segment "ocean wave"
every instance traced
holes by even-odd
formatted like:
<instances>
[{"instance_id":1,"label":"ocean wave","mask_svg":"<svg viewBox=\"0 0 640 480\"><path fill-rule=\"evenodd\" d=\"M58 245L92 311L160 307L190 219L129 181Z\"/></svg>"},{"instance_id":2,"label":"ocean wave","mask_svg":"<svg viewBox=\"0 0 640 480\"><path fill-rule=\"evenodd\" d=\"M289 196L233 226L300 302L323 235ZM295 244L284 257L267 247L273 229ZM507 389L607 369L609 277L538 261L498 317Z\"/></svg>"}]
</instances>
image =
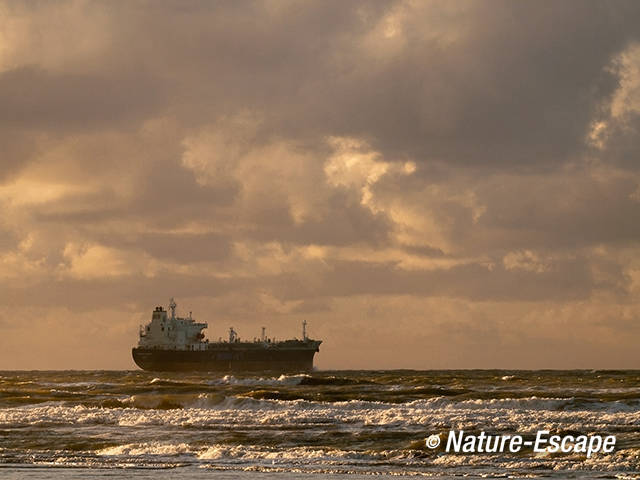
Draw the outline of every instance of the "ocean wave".
<instances>
[{"instance_id":1,"label":"ocean wave","mask_svg":"<svg viewBox=\"0 0 640 480\"><path fill-rule=\"evenodd\" d=\"M330 403L299 400L291 401L205 395L135 396L120 400L113 406L69 406L57 403L0 409L0 427L23 425L40 426L102 424L126 426L157 425L184 427L229 426L248 428L271 425L296 429L322 424L349 431L356 427L410 430L455 428L527 431L545 427L550 430L569 429L580 431L621 431L640 426L640 411L627 408L612 408L607 411L562 408L567 399L523 399L453 402L445 397L416 401L401 405L356 400Z\"/></svg>"},{"instance_id":2,"label":"ocean wave","mask_svg":"<svg viewBox=\"0 0 640 480\"><path fill-rule=\"evenodd\" d=\"M97 450L95 453L102 456L128 456L151 455L175 455L179 454L192 453L192 448L186 443L173 444L173 443L152 442L148 443L132 443L108 447Z\"/></svg>"},{"instance_id":3,"label":"ocean wave","mask_svg":"<svg viewBox=\"0 0 640 480\"><path fill-rule=\"evenodd\" d=\"M283 374L278 377L256 378L251 377L247 378L238 378L230 374L218 379L212 380L208 382L211 385L229 385L252 386L272 386L283 385L294 386L303 384L306 380L311 378L308 374L287 375Z\"/></svg>"},{"instance_id":4,"label":"ocean wave","mask_svg":"<svg viewBox=\"0 0 640 480\"><path fill-rule=\"evenodd\" d=\"M150 456L169 457L190 455L199 460L235 463L267 462L271 464L296 464L331 463L340 464L344 463L382 461L392 458L399 459L408 457L407 452L391 451L364 451L348 450L326 447L308 447L304 446L284 448L273 446L254 446L219 444L203 446L184 443L175 443L155 441L153 442L130 443L102 448L95 451L96 455L113 457Z\"/></svg>"},{"instance_id":5,"label":"ocean wave","mask_svg":"<svg viewBox=\"0 0 640 480\"><path fill-rule=\"evenodd\" d=\"M218 468L234 468L258 470L265 467L270 470L289 471L300 467L311 468L326 467L367 468L369 473L389 473L388 466L394 466L401 469L396 473L409 474L426 474L434 469L446 468L450 472L470 467L481 476L491 476L488 472L502 472L501 476L506 476L505 472L539 471L543 469L554 471L636 471L640 462L640 449L624 449L609 455L595 455L588 459L583 455L570 454L549 456L497 454L435 454L410 445L400 449L362 450L321 446L296 446L290 447L247 445L238 445L219 443L207 445L153 441L110 446L96 450L95 455L102 457L114 457L119 460L136 462L153 460L166 462L180 460Z\"/></svg>"},{"instance_id":6,"label":"ocean wave","mask_svg":"<svg viewBox=\"0 0 640 480\"><path fill-rule=\"evenodd\" d=\"M430 381L422 375L396 374L333 374L319 373L272 376L256 376L228 375L212 378L204 374L169 374L153 377L143 373L128 372L122 375L121 382L113 381L113 376L105 373L90 375L88 379L79 374L61 374L56 382L44 374L34 375L37 380L13 378L0 392L0 407L51 401L73 401L73 396L82 405L115 405L124 398L135 395L197 395L205 393L287 401L301 400L327 402L339 402L351 400L374 401L397 404L406 404L419 400L448 397L455 402L474 400L487 401L537 398L550 400L565 399L564 408L607 410L614 408L633 410L640 407L640 387L629 379L609 379L598 386L595 379L583 382L576 382L569 388L552 375L545 381L534 381L523 373L484 374L489 380L464 381L463 375L435 375ZM176 408L186 405L180 402L160 408ZM140 408L150 408L144 404Z\"/></svg>"},{"instance_id":7,"label":"ocean wave","mask_svg":"<svg viewBox=\"0 0 640 480\"><path fill-rule=\"evenodd\" d=\"M307 398L300 398L299 394L286 391L257 389L234 395L226 395L222 392L184 393L143 393L132 395L99 397L87 402L74 403L77 392L60 392L61 399L51 400L33 405L16 405L0 409L0 417L14 411L32 412L37 411L49 412L58 408L65 409L88 408L158 410L184 409L217 410L237 409L242 410L284 410L301 411L305 410L356 411L386 410L391 411L459 411L480 412L484 411L523 412L547 412L551 414L581 414L588 415L615 414L640 415L640 406L638 402L626 402L620 401L606 402L581 398L542 398L534 396L519 398L462 399L443 396L420 399L402 403L391 403L383 401L351 399L332 401L316 400L312 394ZM32 400L22 399L25 403Z\"/></svg>"},{"instance_id":8,"label":"ocean wave","mask_svg":"<svg viewBox=\"0 0 640 480\"><path fill-rule=\"evenodd\" d=\"M198 453L198 458L204 460L225 461L223 460L262 461L266 460L272 463L294 463L299 464L344 462L345 460L354 461L364 461L381 460L388 457L383 453L367 451L346 450L323 447L297 447L287 448L263 446L250 446L217 444L206 448Z\"/></svg>"},{"instance_id":9,"label":"ocean wave","mask_svg":"<svg viewBox=\"0 0 640 480\"><path fill-rule=\"evenodd\" d=\"M267 386L286 385L293 386L302 384L305 378L310 376L305 374L293 375L281 375L278 377L256 377L238 378L233 375L229 374L218 378L196 381L179 380L156 377L147 383L156 387L176 387L180 388L189 387L226 386Z\"/></svg>"},{"instance_id":10,"label":"ocean wave","mask_svg":"<svg viewBox=\"0 0 640 480\"><path fill-rule=\"evenodd\" d=\"M229 375L128 372L31 372L7 375L0 387L0 464L114 468L174 468L178 466L248 472L390 473L413 475L541 476L580 470L598 471L598 477L632 475L640 470L640 372L615 374L580 372L472 371L422 372L400 371L396 372L318 372L296 375ZM540 428L560 434L615 434L618 440L616 453L586 459L578 455L453 455L425 449L424 438L436 432L444 439L450 430L494 434L518 433L528 438Z\"/></svg>"},{"instance_id":11,"label":"ocean wave","mask_svg":"<svg viewBox=\"0 0 640 480\"><path fill-rule=\"evenodd\" d=\"M189 385L189 383L176 381L172 380L164 379L158 378L160 377L156 377L149 381L149 385L164 386L180 386Z\"/></svg>"},{"instance_id":12,"label":"ocean wave","mask_svg":"<svg viewBox=\"0 0 640 480\"><path fill-rule=\"evenodd\" d=\"M208 385L229 385L252 386L331 386L368 385L376 385L376 382L369 379L365 379L351 378L339 376L324 376L305 374L283 374L277 377L256 377L238 378L230 374L219 379L209 380Z\"/></svg>"}]
</instances>

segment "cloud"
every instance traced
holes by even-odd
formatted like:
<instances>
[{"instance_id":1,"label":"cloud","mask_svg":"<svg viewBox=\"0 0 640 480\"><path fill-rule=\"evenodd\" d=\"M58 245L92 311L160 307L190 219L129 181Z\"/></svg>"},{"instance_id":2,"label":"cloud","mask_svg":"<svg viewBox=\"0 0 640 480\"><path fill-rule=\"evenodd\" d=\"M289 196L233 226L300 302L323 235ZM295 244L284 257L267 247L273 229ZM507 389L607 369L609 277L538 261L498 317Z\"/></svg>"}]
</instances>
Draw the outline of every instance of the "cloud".
<instances>
[{"instance_id":1,"label":"cloud","mask_svg":"<svg viewBox=\"0 0 640 480\"><path fill-rule=\"evenodd\" d=\"M381 366L504 366L510 354L522 355L521 366L563 366L562 359L575 353L575 366L590 366L589 350L612 358L606 365L637 366L638 254L640 90L639 7L636 2L483 3L397 2L380 3L360 1L136 4L89 1L0 5L0 305L23 313L26 321L36 321L47 308L43 329L59 321L70 332L95 311L100 319L115 318L108 345L124 351L104 352L104 367L120 366L135 335L128 324L142 321L151 307L174 295L200 318L252 331L265 324L284 337L304 317L325 341L330 367L374 365L379 350ZM27 330L13 329L7 342L24 343ZM544 343L550 363L537 360L535 349ZM65 367L80 359L51 354ZM407 345L396 359L390 345ZM421 344L442 356L427 356ZM616 348L613 334L626 339ZM451 354L446 344L466 353Z\"/></svg>"},{"instance_id":2,"label":"cloud","mask_svg":"<svg viewBox=\"0 0 640 480\"><path fill-rule=\"evenodd\" d=\"M103 76L84 73L52 73L35 67L24 67L0 73L0 103L3 107L0 116L0 125L30 129L44 128L50 131L55 131L61 129L82 130L117 124L121 126L132 125L130 120L143 118L151 113L157 105L157 83L151 83L145 88L141 88L145 81L143 72L128 76Z\"/></svg>"}]
</instances>

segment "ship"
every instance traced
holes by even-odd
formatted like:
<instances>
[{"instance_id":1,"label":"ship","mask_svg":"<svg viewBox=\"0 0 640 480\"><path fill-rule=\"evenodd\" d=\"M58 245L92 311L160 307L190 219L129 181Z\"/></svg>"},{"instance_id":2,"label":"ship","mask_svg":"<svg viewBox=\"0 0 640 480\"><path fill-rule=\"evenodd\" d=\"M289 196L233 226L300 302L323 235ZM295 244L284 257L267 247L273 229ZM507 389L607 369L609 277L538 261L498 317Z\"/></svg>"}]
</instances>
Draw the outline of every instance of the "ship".
<instances>
[{"instance_id":1,"label":"ship","mask_svg":"<svg viewBox=\"0 0 640 480\"><path fill-rule=\"evenodd\" d=\"M306 330L307 324L306 320L302 322L302 339L293 339L277 341L266 336L266 330L263 326L261 336L250 341L242 341L233 327L230 327L228 340L212 342L205 338L203 331L209 324L195 321L190 312L188 317L176 317L176 303L172 297L169 306L170 314L161 306L156 307L148 324L140 326L138 346L132 349L133 360L143 370L156 371L247 372L265 371L286 373L307 372L313 370L313 360L322 341L309 338Z\"/></svg>"}]
</instances>

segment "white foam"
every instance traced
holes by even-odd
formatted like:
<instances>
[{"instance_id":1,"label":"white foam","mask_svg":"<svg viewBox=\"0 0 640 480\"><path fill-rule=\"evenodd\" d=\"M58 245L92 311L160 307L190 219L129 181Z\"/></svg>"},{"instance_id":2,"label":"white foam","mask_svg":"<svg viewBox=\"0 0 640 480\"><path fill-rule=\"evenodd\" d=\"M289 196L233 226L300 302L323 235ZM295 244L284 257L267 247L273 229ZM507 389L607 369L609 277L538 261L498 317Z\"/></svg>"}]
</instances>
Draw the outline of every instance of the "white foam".
<instances>
[{"instance_id":1,"label":"white foam","mask_svg":"<svg viewBox=\"0 0 640 480\"><path fill-rule=\"evenodd\" d=\"M162 455L172 455L188 453L192 451L189 445L185 443L176 444L155 442L137 444L133 443L105 448L97 451L96 454L106 456L117 456Z\"/></svg>"},{"instance_id":2,"label":"white foam","mask_svg":"<svg viewBox=\"0 0 640 480\"><path fill-rule=\"evenodd\" d=\"M75 406L53 403L7 408L0 410L0 426L59 424L107 424L124 426L155 425L184 426L234 425L248 428L261 425L299 425L332 424L336 428L351 430L364 426L388 429L415 429L438 425L460 428L510 429L524 432L541 428L604 431L640 424L640 410L624 405L618 405L604 411L581 409L561 409L567 403L567 399L539 399L534 397L525 399L478 400L452 401L443 397L415 401L403 404L390 404L379 402L354 401L330 403L326 402L263 400L240 397L228 397L221 400L205 395L171 396L170 401L183 402L191 407L165 410L130 408L108 408ZM122 401L133 406L158 399L134 397Z\"/></svg>"},{"instance_id":3,"label":"white foam","mask_svg":"<svg viewBox=\"0 0 640 480\"><path fill-rule=\"evenodd\" d=\"M226 375L222 378L209 381L208 383L212 385L232 385L255 386L267 386L286 385L293 386L298 385L306 378L310 378L309 375L304 374L292 375L285 375L283 374L278 377L262 378L237 378L232 375Z\"/></svg>"},{"instance_id":4,"label":"white foam","mask_svg":"<svg viewBox=\"0 0 640 480\"><path fill-rule=\"evenodd\" d=\"M200 451L197 456L203 460L230 461L239 460L255 462L265 460L272 463L302 464L307 465L316 463L320 464L343 463L347 460L351 463L362 461L380 460L387 457L384 453L354 451L329 448L295 447L286 448L249 446L234 446L217 444Z\"/></svg>"}]
</instances>

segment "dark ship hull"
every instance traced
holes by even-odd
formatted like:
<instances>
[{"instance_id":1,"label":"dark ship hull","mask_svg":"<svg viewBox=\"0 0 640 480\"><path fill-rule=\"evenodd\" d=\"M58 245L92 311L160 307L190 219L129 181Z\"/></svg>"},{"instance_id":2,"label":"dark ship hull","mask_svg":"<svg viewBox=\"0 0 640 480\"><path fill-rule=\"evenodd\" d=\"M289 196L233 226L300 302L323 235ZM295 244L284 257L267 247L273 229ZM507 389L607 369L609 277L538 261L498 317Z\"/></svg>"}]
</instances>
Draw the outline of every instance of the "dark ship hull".
<instances>
[{"instance_id":1,"label":"dark ship hull","mask_svg":"<svg viewBox=\"0 0 640 480\"><path fill-rule=\"evenodd\" d=\"M305 341L290 340L276 343L250 342L221 343L207 344L204 350L183 350L136 347L132 349L132 355L135 362L140 368L150 371L250 371L303 372L313 370L313 360L315 353L319 351L320 341L309 340Z\"/></svg>"}]
</instances>

